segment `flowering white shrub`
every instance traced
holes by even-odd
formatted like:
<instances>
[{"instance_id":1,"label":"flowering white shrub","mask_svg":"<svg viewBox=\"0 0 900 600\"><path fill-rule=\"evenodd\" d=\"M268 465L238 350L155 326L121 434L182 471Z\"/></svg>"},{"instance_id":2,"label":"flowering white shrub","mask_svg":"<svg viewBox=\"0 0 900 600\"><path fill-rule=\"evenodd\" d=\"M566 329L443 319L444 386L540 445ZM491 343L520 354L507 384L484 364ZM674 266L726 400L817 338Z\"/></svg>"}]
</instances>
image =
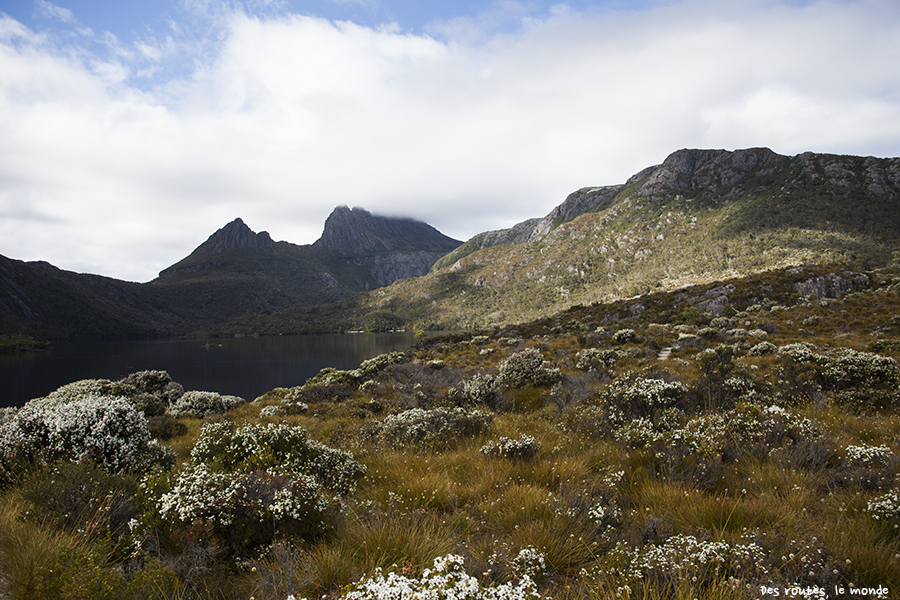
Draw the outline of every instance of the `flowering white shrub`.
<instances>
[{"instance_id":1,"label":"flowering white shrub","mask_svg":"<svg viewBox=\"0 0 900 600\"><path fill-rule=\"evenodd\" d=\"M308 439L303 428L277 424L237 426L227 421L205 426L191 453L192 464L180 472L169 490L159 496L157 506L160 516L175 526L204 526L211 535L226 542L233 553L242 554L270 543L278 530L287 530L305 538L317 537L328 529L332 514L338 512L338 502L331 494L345 494L352 491L356 481L366 470L348 454Z\"/></svg>"},{"instance_id":2,"label":"flowering white shrub","mask_svg":"<svg viewBox=\"0 0 900 600\"><path fill-rule=\"evenodd\" d=\"M682 429L673 430L665 443L683 445L695 452L707 455L721 455L728 460L743 454L748 454L763 458L767 457L776 449L801 443L826 442L826 436L807 419L793 414L778 406L763 408L750 404L741 404L733 410L699 416L688 422Z\"/></svg>"},{"instance_id":3,"label":"flowering white shrub","mask_svg":"<svg viewBox=\"0 0 900 600\"><path fill-rule=\"evenodd\" d=\"M748 352L749 356L762 356L774 354L777 350L776 346L770 342L763 341L750 348Z\"/></svg>"},{"instance_id":4,"label":"flowering white shrub","mask_svg":"<svg viewBox=\"0 0 900 600\"><path fill-rule=\"evenodd\" d=\"M549 362L545 361L539 350L533 348L529 348L513 354L499 364L499 378L501 384L511 388L520 388L528 386L537 386L548 385L560 378L560 370L552 366Z\"/></svg>"},{"instance_id":5,"label":"flowering white shrub","mask_svg":"<svg viewBox=\"0 0 900 600\"><path fill-rule=\"evenodd\" d=\"M82 398L104 396L125 398L147 416L154 416L163 414L168 406L184 393L182 386L172 381L166 371L141 371L130 375L119 381L111 381L107 379L89 379L81 380L64 385L47 395L46 400L59 403L65 403Z\"/></svg>"},{"instance_id":6,"label":"flowering white shrub","mask_svg":"<svg viewBox=\"0 0 900 600\"><path fill-rule=\"evenodd\" d=\"M10 465L14 462L41 463L62 460L76 461L89 460L111 472L140 469L155 461L165 461L166 453L150 441L150 435L145 417L127 399L116 397L83 395L80 391L75 400L37 399L28 403L9 421L0 426L0 461Z\"/></svg>"},{"instance_id":7,"label":"flowering white shrub","mask_svg":"<svg viewBox=\"0 0 900 600\"><path fill-rule=\"evenodd\" d=\"M503 437L496 441L491 441L480 449L481 453L487 456L498 456L513 459L530 459L534 457L541 448L541 444L533 437L523 433L518 439L514 439Z\"/></svg>"},{"instance_id":8,"label":"flowering white shrub","mask_svg":"<svg viewBox=\"0 0 900 600\"><path fill-rule=\"evenodd\" d=\"M221 395L215 392L203 391L190 391L184 393L166 412L176 418L184 417L201 418L213 414L224 414L229 410L244 403L244 399L236 396L226 395Z\"/></svg>"},{"instance_id":9,"label":"flowering white shrub","mask_svg":"<svg viewBox=\"0 0 900 600\"><path fill-rule=\"evenodd\" d=\"M618 358L618 353L613 350L602 350L595 348L588 348L577 353L575 368L579 370L590 371L600 370L602 368L610 369L614 367Z\"/></svg>"},{"instance_id":10,"label":"flowering white shrub","mask_svg":"<svg viewBox=\"0 0 900 600\"><path fill-rule=\"evenodd\" d=\"M613 338L616 342L621 343L626 343L634 340L637 336L636 332L632 329L627 328L625 329L621 329L617 331L613 334Z\"/></svg>"},{"instance_id":11,"label":"flowering white shrub","mask_svg":"<svg viewBox=\"0 0 900 600\"><path fill-rule=\"evenodd\" d=\"M380 422L370 425L368 429L369 434L379 441L397 448L412 446L439 448L450 444L462 437L475 435L487 429L494 418L492 414L477 409L470 411L458 408L440 408L429 410L415 408L387 417Z\"/></svg>"},{"instance_id":12,"label":"flowering white shrub","mask_svg":"<svg viewBox=\"0 0 900 600\"><path fill-rule=\"evenodd\" d=\"M488 374L476 374L471 379L463 381L462 393L464 398L469 402L475 404L491 404L496 398L499 391L499 385L496 379L492 376Z\"/></svg>"},{"instance_id":13,"label":"flowering white shrub","mask_svg":"<svg viewBox=\"0 0 900 600\"><path fill-rule=\"evenodd\" d=\"M389 365L403 363L409 360L408 356L405 352L399 351L382 354L362 362L359 367L351 372L355 379L359 380L368 378Z\"/></svg>"},{"instance_id":14,"label":"flowering white shrub","mask_svg":"<svg viewBox=\"0 0 900 600\"><path fill-rule=\"evenodd\" d=\"M876 520L880 520L886 523L892 523L895 528L900 528L900 490L895 489L875 498L867 503L867 510Z\"/></svg>"},{"instance_id":15,"label":"flowering white shrub","mask_svg":"<svg viewBox=\"0 0 900 600\"><path fill-rule=\"evenodd\" d=\"M10 421L14 418L19 409L16 407L0 407L0 425Z\"/></svg>"},{"instance_id":16,"label":"flowering white shrub","mask_svg":"<svg viewBox=\"0 0 900 600\"><path fill-rule=\"evenodd\" d=\"M615 379L607 389L606 400L609 420L615 426L624 426L633 419L643 417L654 421L666 409L683 407L687 397L687 388L681 383L648 376L640 372L630 371Z\"/></svg>"},{"instance_id":17,"label":"flowering white shrub","mask_svg":"<svg viewBox=\"0 0 900 600\"><path fill-rule=\"evenodd\" d=\"M341 370L330 367L320 370L318 374L306 381L303 388L311 386L332 386L344 384L353 385L358 385L369 379L381 370L390 365L408 362L410 357L404 352L398 351L379 355L364 361L354 370Z\"/></svg>"},{"instance_id":18,"label":"flowering white shrub","mask_svg":"<svg viewBox=\"0 0 900 600\"><path fill-rule=\"evenodd\" d=\"M527 576L533 579L540 579L545 573L547 568L545 555L541 552L533 547L530 546L523 549L510 562L511 571L521 577Z\"/></svg>"},{"instance_id":19,"label":"flowering white shrub","mask_svg":"<svg viewBox=\"0 0 900 600\"><path fill-rule=\"evenodd\" d=\"M859 387L896 390L900 380L898 375L896 362L893 358L867 352L861 352L846 348L821 354L814 352L811 345L800 343L783 346L778 349L778 354L798 363L812 367L822 388L833 391Z\"/></svg>"},{"instance_id":20,"label":"flowering white shrub","mask_svg":"<svg viewBox=\"0 0 900 600\"><path fill-rule=\"evenodd\" d=\"M659 545L649 544L639 548L632 548L624 543L618 544L609 554L606 560L609 565L608 574L621 585L621 592L640 583L689 581L698 585L706 584L728 576L739 578L755 575L761 568L765 554L764 549L755 542L733 544L700 540L694 536L680 534L669 538Z\"/></svg>"},{"instance_id":21,"label":"flowering white shrub","mask_svg":"<svg viewBox=\"0 0 900 600\"><path fill-rule=\"evenodd\" d=\"M485 587L474 577L464 571L464 559L460 556L452 554L434 559L434 569L426 569L420 579L411 578L391 572L386 575L378 568L374 575L351 585L340 598L343 600L536 600L541 598L531 577L525 574L515 583L509 582L496 586Z\"/></svg>"},{"instance_id":22,"label":"flowering white shrub","mask_svg":"<svg viewBox=\"0 0 900 600\"><path fill-rule=\"evenodd\" d=\"M852 445L846 447L845 454L845 465L851 467L861 467L867 469L879 469L888 467L896 460L896 456L890 448L886 446L856 446Z\"/></svg>"}]
</instances>

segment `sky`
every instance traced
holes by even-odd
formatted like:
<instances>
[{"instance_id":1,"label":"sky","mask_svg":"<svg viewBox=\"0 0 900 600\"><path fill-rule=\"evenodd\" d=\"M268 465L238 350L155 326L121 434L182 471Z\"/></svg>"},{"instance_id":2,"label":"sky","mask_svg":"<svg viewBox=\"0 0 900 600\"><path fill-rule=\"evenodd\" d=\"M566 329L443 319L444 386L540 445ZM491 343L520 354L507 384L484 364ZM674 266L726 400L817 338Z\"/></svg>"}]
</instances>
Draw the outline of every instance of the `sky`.
<instances>
[{"instance_id":1,"label":"sky","mask_svg":"<svg viewBox=\"0 0 900 600\"><path fill-rule=\"evenodd\" d=\"M185 256L218 229L239 216L250 228L299 245L315 242L336 205L360 206L376 214L417 218L460 240L546 214L579 187L617 184L681 148L743 148L764 146L787 156L806 151L886 157L900 156L900 2L893 0L575 0L565 3L542 0L309 0L0 0L0 254L17 260L45 260L60 268L144 283Z\"/></svg>"}]
</instances>

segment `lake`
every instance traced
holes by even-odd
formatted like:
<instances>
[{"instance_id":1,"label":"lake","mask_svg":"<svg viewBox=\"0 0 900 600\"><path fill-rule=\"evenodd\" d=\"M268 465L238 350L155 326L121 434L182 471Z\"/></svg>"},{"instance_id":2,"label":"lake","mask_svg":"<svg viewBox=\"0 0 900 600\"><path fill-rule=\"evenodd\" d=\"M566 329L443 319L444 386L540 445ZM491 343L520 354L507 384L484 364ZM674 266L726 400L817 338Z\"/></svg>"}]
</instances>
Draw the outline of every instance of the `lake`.
<instances>
[{"instance_id":1,"label":"lake","mask_svg":"<svg viewBox=\"0 0 900 600\"><path fill-rule=\"evenodd\" d=\"M291 387L300 385L323 368L353 369L363 361L383 353L411 348L415 341L413 333L381 333L377 334L340 334L204 339L176 339L141 341L56 341L45 351L12 356L0 355L0 406L22 406L30 399L44 396L65 384L82 379L100 378L118 380L133 372L145 370L164 370L187 390L213 391L242 397L249 401L276 387Z\"/></svg>"}]
</instances>

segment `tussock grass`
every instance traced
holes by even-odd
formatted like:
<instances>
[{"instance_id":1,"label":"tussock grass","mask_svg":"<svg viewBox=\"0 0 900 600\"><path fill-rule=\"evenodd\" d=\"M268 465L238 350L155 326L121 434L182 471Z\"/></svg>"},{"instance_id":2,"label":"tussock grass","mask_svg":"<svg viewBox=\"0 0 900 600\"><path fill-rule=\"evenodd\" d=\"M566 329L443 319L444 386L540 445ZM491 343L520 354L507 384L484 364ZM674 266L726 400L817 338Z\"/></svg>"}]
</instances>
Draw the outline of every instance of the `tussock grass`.
<instances>
[{"instance_id":1,"label":"tussock grass","mask_svg":"<svg viewBox=\"0 0 900 600\"><path fill-rule=\"evenodd\" d=\"M886 356L900 356L900 324L894 317L900 301L897 289L813 302L797 296L783 273L759 278L776 295L738 280L729 317L699 314L687 301L660 294L641 298L646 315L626 302L582 307L509 331L464 336L411 351L408 363L380 371L370 384L331 396L327 384L303 414L259 419L259 409L278 400L244 404L221 417L239 423L279 423L304 427L310 439L350 453L367 471L354 490L338 500L332 525L325 534L304 540L283 532L256 556L235 560L204 536L201 526L170 532L149 517L138 562L104 552L104 539L75 536L46 523L21 520L26 506L20 491L11 484L0 498L0 566L11 598L30 597L38 573L69 561L65 577L80 585L89 579L119 585L122 598L141 586L147 597L286 600L287 596L338 599L345 587L378 570L419 578L435 559L453 553L464 557L467 571L485 585L513 580L517 553L532 547L545 558L545 570L534 577L542 594L558 600L620 599L628 595L614 576L618 560L655 560L656 576L631 584L630 599L753 599L762 580L781 586L792 582L900 588L900 536L891 521L874 519L867 504L900 484L898 459L871 468L845 464L847 446L882 447L900 456L900 417L896 405L874 411L853 410L835 401L835 389L822 388L806 396L779 393L799 383L784 381L784 358L777 354L751 356L748 351L757 341L728 336L729 329L762 330L777 348L798 340L813 343L818 354L845 347L863 351L880 339ZM371 434L371 426L411 408L473 410L472 400L449 390L478 374L499 374L501 362L530 347L562 373L553 383L501 389L493 404L477 405L493 419L485 430L470 430L437 444L392 444ZM753 575L731 570L725 576L667 577L676 568L653 553L680 535L702 544L757 544L763 554ZM658 374L685 386L679 404L658 409L649 395L619 398L624 410L647 417L641 442L618 439L605 402L610 385L632 370ZM621 353L602 373L576 369L576 353L588 347ZM165 442L183 463L201 434L202 420L178 419L188 431ZM726 408L703 402L726 387L724 374L756 383L748 397L730 397ZM532 436L541 449L520 456L480 451L487 443ZM680 332L722 325L664 361L657 360L658 349L676 341ZM730 344L735 360L711 375L702 368L703 350ZM707 416L740 403L758 422L743 417L720 426ZM764 415L772 404L790 413L790 424L807 418L814 427L791 429ZM750 439L779 439L780 450L739 446ZM781 424L771 437L751 437L753 428ZM622 329L635 329L636 339L619 343L612 336ZM691 437L683 429L692 419L709 429ZM424 364L437 357L446 364L434 372ZM572 393L555 405L550 398L561 389ZM151 500L144 499L142 520L154 510ZM676 318L697 321L679 330ZM714 445L696 450L691 439Z\"/></svg>"},{"instance_id":2,"label":"tussock grass","mask_svg":"<svg viewBox=\"0 0 900 600\"><path fill-rule=\"evenodd\" d=\"M13 491L0 498L0 567L3 571L6 590L10 598L20 599L37 598L41 575L51 569L57 562L62 554L68 551L83 552L88 548L83 537L70 534L44 525L25 522L22 518L27 503Z\"/></svg>"}]
</instances>

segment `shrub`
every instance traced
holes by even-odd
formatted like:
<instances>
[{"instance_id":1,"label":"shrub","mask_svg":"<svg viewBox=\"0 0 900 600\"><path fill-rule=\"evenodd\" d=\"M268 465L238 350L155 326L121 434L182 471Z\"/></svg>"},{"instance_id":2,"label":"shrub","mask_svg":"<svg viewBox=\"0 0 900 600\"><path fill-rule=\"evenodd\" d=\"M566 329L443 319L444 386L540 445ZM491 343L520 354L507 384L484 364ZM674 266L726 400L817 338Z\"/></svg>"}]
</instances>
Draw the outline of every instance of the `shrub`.
<instances>
[{"instance_id":1,"label":"shrub","mask_svg":"<svg viewBox=\"0 0 900 600\"><path fill-rule=\"evenodd\" d=\"M243 555L271 543L278 531L296 534L306 539L318 537L327 531L339 509L333 494L349 494L365 469L348 454L308 439L303 428L277 424L237 426L227 421L204 426L200 438L191 452L191 464L180 473L171 488L159 497L157 505L160 516L166 521L177 526L200 526L208 535L225 543L232 554Z\"/></svg>"},{"instance_id":2,"label":"shrub","mask_svg":"<svg viewBox=\"0 0 900 600\"><path fill-rule=\"evenodd\" d=\"M775 405L763 408L750 404L743 404L729 411L695 417L681 429L672 431L665 443L671 446L680 445L700 454L720 457L726 461L732 461L745 454L761 460L771 457L776 457L795 466L814 468L833 463L837 454L829 437L816 428L810 420L795 415Z\"/></svg>"},{"instance_id":3,"label":"shrub","mask_svg":"<svg viewBox=\"0 0 900 600\"><path fill-rule=\"evenodd\" d=\"M713 584L729 576L740 579L759 574L765 553L757 543L753 542L732 544L702 540L690 535L679 534L668 538L660 544L648 544L639 548L632 548L623 543L616 546L605 559L609 566L607 574L616 584L621 594L627 596L634 591L633 587L650 585L675 586L679 583L690 582L697 587Z\"/></svg>"},{"instance_id":4,"label":"shrub","mask_svg":"<svg viewBox=\"0 0 900 600\"><path fill-rule=\"evenodd\" d=\"M889 447L885 446L856 446L852 445L846 447L845 454L845 466L864 468L867 469L877 469L890 467L895 462L897 458Z\"/></svg>"},{"instance_id":5,"label":"shrub","mask_svg":"<svg viewBox=\"0 0 900 600\"><path fill-rule=\"evenodd\" d=\"M184 393L166 412L176 418L188 417L200 419L213 414L224 414L229 410L246 402L240 397L228 395L221 395L215 392L201 391L190 391Z\"/></svg>"},{"instance_id":6,"label":"shrub","mask_svg":"<svg viewBox=\"0 0 900 600\"><path fill-rule=\"evenodd\" d=\"M846 487L875 490L887 487L893 482L895 472L900 461L890 448L886 446L851 445L846 447L842 464L830 475L833 483Z\"/></svg>"},{"instance_id":7,"label":"shrub","mask_svg":"<svg viewBox=\"0 0 900 600\"><path fill-rule=\"evenodd\" d=\"M590 348L578 352L576 355L576 361L575 368L579 370L588 371L597 371L614 368L618 358L617 352L613 350L602 350L594 348Z\"/></svg>"},{"instance_id":8,"label":"shrub","mask_svg":"<svg viewBox=\"0 0 900 600\"><path fill-rule=\"evenodd\" d=\"M408 362L409 358L405 352L397 351L394 352L382 354L362 362L357 369L351 372L356 380L371 378L374 374L390 365Z\"/></svg>"},{"instance_id":9,"label":"shrub","mask_svg":"<svg viewBox=\"0 0 900 600\"><path fill-rule=\"evenodd\" d=\"M364 361L354 370L340 370L330 367L322 369L313 377L307 380L301 389L308 390L316 386L327 394L334 386L348 386L345 396L350 394L349 386L356 387L365 381L370 379L380 371L393 364L409 362L409 356L404 352L398 351L379 355ZM318 400L305 396L301 398L306 402Z\"/></svg>"},{"instance_id":10,"label":"shrub","mask_svg":"<svg viewBox=\"0 0 900 600\"><path fill-rule=\"evenodd\" d=\"M513 389L529 386L541 386L551 384L560 377L560 371L548 363L537 349L529 348L516 353L512 355L500 363L498 380L501 384Z\"/></svg>"},{"instance_id":11,"label":"shrub","mask_svg":"<svg viewBox=\"0 0 900 600\"><path fill-rule=\"evenodd\" d=\"M172 455L151 442L145 417L122 397L80 396L76 399L66 402L47 399L32 400L16 414L13 420L0 426L0 463L7 465L33 465L48 464L59 460L70 461L90 460L110 472L142 469L154 463L164 463L172 459ZM3 469L0 464L0 472L5 470L9 476L16 467Z\"/></svg>"},{"instance_id":12,"label":"shrub","mask_svg":"<svg viewBox=\"0 0 900 600\"><path fill-rule=\"evenodd\" d=\"M777 350L776 346L770 342L764 342L757 344L749 349L748 354L752 356L763 356L770 355L774 354Z\"/></svg>"},{"instance_id":13,"label":"shrub","mask_svg":"<svg viewBox=\"0 0 900 600\"><path fill-rule=\"evenodd\" d=\"M612 336L614 341L621 344L634 341L637 337L635 330L626 328L616 331Z\"/></svg>"},{"instance_id":14,"label":"shrub","mask_svg":"<svg viewBox=\"0 0 900 600\"><path fill-rule=\"evenodd\" d=\"M617 427L625 425L633 419L644 417L655 423L663 412L672 408L685 410L687 400L687 389L681 382L664 380L661 374L652 374L648 372L629 371L613 381L607 389L606 398L608 416L612 424Z\"/></svg>"},{"instance_id":15,"label":"shrub","mask_svg":"<svg viewBox=\"0 0 900 600\"><path fill-rule=\"evenodd\" d=\"M146 370L131 374L121 380L121 383L132 386L140 393L152 395L160 399L161 403L166 407L177 400L184 392L183 386L173 381L166 371L156 370Z\"/></svg>"},{"instance_id":16,"label":"shrub","mask_svg":"<svg viewBox=\"0 0 900 600\"><path fill-rule=\"evenodd\" d=\"M496 441L491 441L480 449L481 453L487 456L497 456L505 458L521 460L527 460L535 457L542 445L533 437L523 433L518 439L514 439L503 437Z\"/></svg>"},{"instance_id":17,"label":"shrub","mask_svg":"<svg viewBox=\"0 0 900 600\"><path fill-rule=\"evenodd\" d=\"M140 371L116 382L105 379L86 379L67 384L50 393L46 398L50 401L64 403L86 397L107 396L125 398L148 417L163 414L169 405L183 394L183 388L172 380L165 371Z\"/></svg>"},{"instance_id":18,"label":"shrub","mask_svg":"<svg viewBox=\"0 0 900 600\"><path fill-rule=\"evenodd\" d=\"M26 518L36 523L47 523L91 539L106 538L115 546L120 554L126 554L131 551L131 523L140 516L141 508L137 498L138 487L134 478L111 474L91 463L82 462L77 463L59 462L35 472L24 481L20 489L23 497L30 505Z\"/></svg>"},{"instance_id":19,"label":"shrub","mask_svg":"<svg viewBox=\"0 0 900 600\"><path fill-rule=\"evenodd\" d=\"M894 526L895 530L900 528L900 491L894 489L873 499L867 503L867 510L875 519Z\"/></svg>"},{"instance_id":20,"label":"shrub","mask_svg":"<svg viewBox=\"0 0 900 600\"><path fill-rule=\"evenodd\" d=\"M781 395L793 400L809 400L821 396L822 391L834 392L836 403L859 413L875 411L895 406L897 402L899 379L895 359L867 352L860 352L850 349L842 349L820 354L815 352L809 344L789 344L777 350L782 362L778 380Z\"/></svg>"},{"instance_id":21,"label":"shrub","mask_svg":"<svg viewBox=\"0 0 900 600\"><path fill-rule=\"evenodd\" d=\"M529 575L523 575L515 584L508 582L497 586L483 587L476 578L466 573L464 569L464 559L457 555L449 555L435 559L433 569L426 569L420 578L416 579L390 572L386 577L379 568L375 574L352 585L341 595L341 600L415 600L421 598L440 598L464 600L536 600L541 598L534 583Z\"/></svg>"},{"instance_id":22,"label":"shrub","mask_svg":"<svg viewBox=\"0 0 900 600\"><path fill-rule=\"evenodd\" d=\"M497 379L488 374L476 374L470 379L463 382L462 391L463 396L466 401L473 404L480 404L493 405L496 400L499 393L499 385Z\"/></svg>"},{"instance_id":23,"label":"shrub","mask_svg":"<svg viewBox=\"0 0 900 600\"><path fill-rule=\"evenodd\" d=\"M470 412L463 408L440 408L429 410L415 408L387 417L382 421L368 427L368 433L378 441L396 448L403 448L407 446L437 448L445 447L463 437L476 435L486 430L494 419L492 415L476 409Z\"/></svg>"},{"instance_id":24,"label":"shrub","mask_svg":"<svg viewBox=\"0 0 900 600\"><path fill-rule=\"evenodd\" d=\"M696 355L696 363L700 371L700 377L692 384L692 392L696 395L698 402L703 409L708 410L733 408L739 401L752 402L757 396L757 382L733 362L737 349L730 345L720 345L715 348L701 351Z\"/></svg>"}]
</instances>

